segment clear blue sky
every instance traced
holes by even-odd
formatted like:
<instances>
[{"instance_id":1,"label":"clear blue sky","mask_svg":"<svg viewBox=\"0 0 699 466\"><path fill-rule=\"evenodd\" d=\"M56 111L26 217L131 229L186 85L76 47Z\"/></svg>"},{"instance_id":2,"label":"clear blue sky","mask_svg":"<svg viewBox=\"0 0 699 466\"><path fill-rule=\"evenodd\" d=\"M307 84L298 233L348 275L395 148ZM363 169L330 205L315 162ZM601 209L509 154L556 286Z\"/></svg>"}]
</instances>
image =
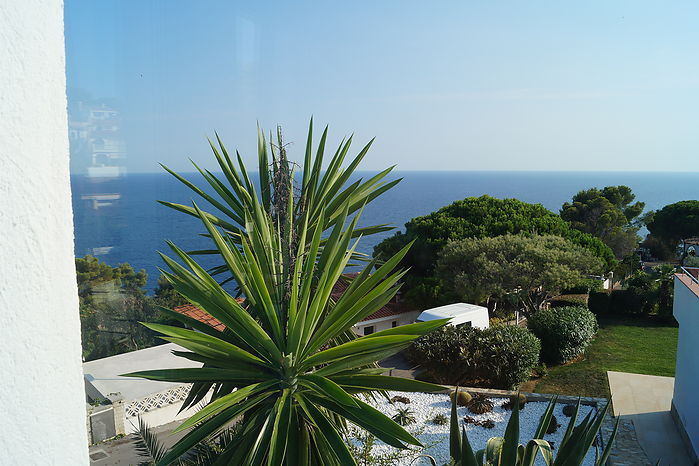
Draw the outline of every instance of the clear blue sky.
<instances>
[{"instance_id":1,"label":"clear blue sky","mask_svg":"<svg viewBox=\"0 0 699 466\"><path fill-rule=\"evenodd\" d=\"M122 112L124 137L128 146L128 167L131 172L157 171L160 160L179 170L188 169L188 156L206 164L210 159L205 137L217 129L230 148L239 148L251 161L256 147L256 120L268 129L282 123L294 157L301 157L308 118L314 114L317 124L330 124L332 142L353 131L358 144L376 135L377 141L363 168L376 169L395 164L403 170L697 170L699 142L699 2L631 1L559 2L426 1L278 2L102 0L65 0L68 86L101 98L114 98Z\"/></svg>"}]
</instances>

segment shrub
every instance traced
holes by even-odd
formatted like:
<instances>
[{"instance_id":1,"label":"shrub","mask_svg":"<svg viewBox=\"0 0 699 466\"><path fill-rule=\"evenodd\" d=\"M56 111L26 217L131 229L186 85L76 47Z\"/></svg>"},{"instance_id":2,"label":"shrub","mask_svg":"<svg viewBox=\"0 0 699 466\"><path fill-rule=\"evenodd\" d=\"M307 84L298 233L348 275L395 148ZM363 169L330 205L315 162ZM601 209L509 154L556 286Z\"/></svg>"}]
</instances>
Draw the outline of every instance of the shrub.
<instances>
[{"instance_id":1,"label":"shrub","mask_svg":"<svg viewBox=\"0 0 699 466\"><path fill-rule=\"evenodd\" d=\"M589 294L588 303L589 310L596 315L605 315L610 313L610 294L606 292L595 292Z\"/></svg>"},{"instance_id":2,"label":"shrub","mask_svg":"<svg viewBox=\"0 0 699 466\"><path fill-rule=\"evenodd\" d=\"M548 368L546 364L544 363L540 363L534 367L532 374L533 377L539 378L543 378L547 376L548 374Z\"/></svg>"},{"instance_id":3,"label":"shrub","mask_svg":"<svg viewBox=\"0 0 699 466\"><path fill-rule=\"evenodd\" d=\"M588 295L562 295L551 299L549 302L550 307L556 307L579 306L587 306L588 299Z\"/></svg>"},{"instance_id":4,"label":"shrub","mask_svg":"<svg viewBox=\"0 0 699 466\"><path fill-rule=\"evenodd\" d=\"M483 414L492 411L493 407L493 402L484 395L482 394L475 394L467 406L469 411L475 414Z\"/></svg>"},{"instance_id":5,"label":"shrub","mask_svg":"<svg viewBox=\"0 0 699 466\"><path fill-rule=\"evenodd\" d=\"M495 422L491 419L486 419L481 421L474 418L470 416L466 416L464 419L464 423L473 425L483 427L487 429L491 429L495 427Z\"/></svg>"},{"instance_id":6,"label":"shrub","mask_svg":"<svg viewBox=\"0 0 699 466\"><path fill-rule=\"evenodd\" d=\"M592 340L598 328L595 316L587 309L583 307L563 307L539 311L527 321L531 331L540 339L542 344L541 359L546 362L553 363L568 362L583 352Z\"/></svg>"},{"instance_id":7,"label":"shrub","mask_svg":"<svg viewBox=\"0 0 699 466\"><path fill-rule=\"evenodd\" d=\"M451 383L456 385L458 381L451 382L453 373L461 358L461 348L466 345L466 340L470 329L458 328L451 326L447 326L418 339L408 348L407 355L410 360L416 364L423 366L430 374L434 378L442 383Z\"/></svg>"},{"instance_id":8,"label":"shrub","mask_svg":"<svg viewBox=\"0 0 699 466\"><path fill-rule=\"evenodd\" d=\"M400 396L398 395L391 398L390 401L393 404L397 403L410 404L411 402L409 398L404 396Z\"/></svg>"},{"instance_id":9,"label":"shrub","mask_svg":"<svg viewBox=\"0 0 699 466\"><path fill-rule=\"evenodd\" d=\"M551 434L555 433L558 428L559 427L560 427L555 416L556 415L552 415L547 428L546 432L547 434Z\"/></svg>"},{"instance_id":10,"label":"shrub","mask_svg":"<svg viewBox=\"0 0 699 466\"><path fill-rule=\"evenodd\" d=\"M625 290L613 290L610 295L610 305L609 307L610 313L619 315L626 314L638 314L643 313L645 302L643 291L637 287L633 287Z\"/></svg>"},{"instance_id":11,"label":"shrub","mask_svg":"<svg viewBox=\"0 0 699 466\"><path fill-rule=\"evenodd\" d=\"M461 353L469 364L471 380L480 379L486 386L502 389L511 389L528 380L532 369L538 362L538 358L541 348L541 341L525 328L511 325L503 325L473 332L474 338L469 340L470 346L465 348Z\"/></svg>"},{"instance_id":12,"label":"shrub","mask_svg":"<svg viewBox=\"0 0 699 466\"><path fill-rule=\"evenodd\" d=\"M440 383L456 385L484 386L492 388L510 389L529 379L532 369L538 362L541 345L538 339L525 328L506 325L500 325L483 330L465 327L456 328L449 326L431 333L415 341L408 352L410 358L425 369L432 380Z\"/></svg>"}]
</instances>

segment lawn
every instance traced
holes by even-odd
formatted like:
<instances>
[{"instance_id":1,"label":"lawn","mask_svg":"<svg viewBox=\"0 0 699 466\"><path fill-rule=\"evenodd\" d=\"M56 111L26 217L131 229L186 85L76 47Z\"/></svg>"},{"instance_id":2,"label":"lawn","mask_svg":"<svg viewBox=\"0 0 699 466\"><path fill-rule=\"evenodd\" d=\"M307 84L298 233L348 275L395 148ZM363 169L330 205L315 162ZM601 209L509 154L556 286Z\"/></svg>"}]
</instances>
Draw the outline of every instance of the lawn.
<instances>
[{"instance_id":1,"label":"lawn","mask_svg":"<svg viewBox=\"0 0 699 466\"><path fill-rule=\"evenodd\" d=\"M566 365L551 367L547 376L536 382L535 392L585 396L606 397L610 396L606 370L665 376L674 376L678 331L677 327L657 323L645 317L641 318L621 318L600 320L600 329L594 341L580 360ZM522 390L531 389L531 383L527 388Z\"/></svg>"}]
</instances>

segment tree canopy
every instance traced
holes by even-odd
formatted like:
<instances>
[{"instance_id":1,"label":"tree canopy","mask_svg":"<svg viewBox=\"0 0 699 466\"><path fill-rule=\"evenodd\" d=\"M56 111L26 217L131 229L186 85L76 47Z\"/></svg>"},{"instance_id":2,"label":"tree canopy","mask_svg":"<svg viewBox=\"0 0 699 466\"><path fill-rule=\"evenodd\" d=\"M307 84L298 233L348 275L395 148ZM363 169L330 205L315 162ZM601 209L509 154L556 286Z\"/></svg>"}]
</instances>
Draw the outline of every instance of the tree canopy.
<instances>
[{"instance_id":1,"label":"tree canopy","mask_svg":"<svg viewBox=\"0 0 699 466\"><path fill-rule=\"evenodd\" d=\"M680 242L685 239L699 236L699 200L687 200L667 205L661 209L651 214L647 227L650 233L650 238L658 241L664 245L668 251L673 251Z\"/></svg>"},{"instance_id":2,"label":"tree canopy","mask_svg":"<svg viewBox=\"0 0 699 466\"><path fill-rule=\"evenodd\" d=\"M528 313L532 313L540 308L543 303L563 290L576 284L588 274L599 274L603 269L603 262L586 249L558 236L548 235L535 235L529 236L508 234L492 238L473 238L449 242L441 252L437 264L437 275L451 292L465 300L480 302L487 300L516 303Z\"/></svg>"},{"instance_id":3,"label":"tree canopy","mask_svg":"<svg viewBox=\"0 0 699 466\"><path fill-rule=\"evenodd\" d=\"M616 257L621 258L627 255L635 249L639 240L638 233L638 227L634 222L641 213L646 205L642 202L634 202L635 196L629 187L621 185L619 186L609 186L602 189L594 188L583 190L574 195L572 201L564 203L560 212L561 217L570 223L573 228L592 235L600 239L614 251Z\"/></svg>"},{"instance_id":4,"label":"tree canopy","mask_svg":"<svg viewBox=\"0 0 699 466\"><path fill-rule=\"evenodd\" d=\"M145 286L147 282L147 275L144 269L136 273L131 265L127 263L120 264L116 267L111 266L90 255L84 257L75 259L76 271L78 288L80 296L86 296L90 294L97 288L106 289L135 291L139 290Z\"/></svg>"},{"instance_id":5,"label":"tree canopy","mask_svg":"<svg viewBox=\"0 0 699 466\"><path fill-rule=\"evenodd\" d=\"M382 260L392 255L411 241L416 241L404 261L404 266L411 266L411 275L430 276L433 272L437 256L447 242L469 238L481 238L494 237L507 234L535 234L560 236L588 250L603 261L607 270L616 263L612 250L599 239L573 228L558 215L548 210L540 204L531 204L515 199L498 199L485 195L480 197L471 197L457 201L428 215L415 218L405 224L405 233L399 232L378 244L374 250L374 257Z\"/></svg>"},{"instance_id":6,"label":"tree canopy","mask_svg":"<svg viewBox=\"0 0 699 466\"><path fill-rule=\"evenodd\" d=\"M162 343L156 336L154 332L144 327L139 323L145 320L155 321L161 318L152 297L147 296L143 288L147 282L147 273L143 269L137 272L126 262L113 267L92 256L88 255L82 258L75 258L80 304L80 314L83 356L87 361L148 347Z\"/></svg>"}]
</instances>

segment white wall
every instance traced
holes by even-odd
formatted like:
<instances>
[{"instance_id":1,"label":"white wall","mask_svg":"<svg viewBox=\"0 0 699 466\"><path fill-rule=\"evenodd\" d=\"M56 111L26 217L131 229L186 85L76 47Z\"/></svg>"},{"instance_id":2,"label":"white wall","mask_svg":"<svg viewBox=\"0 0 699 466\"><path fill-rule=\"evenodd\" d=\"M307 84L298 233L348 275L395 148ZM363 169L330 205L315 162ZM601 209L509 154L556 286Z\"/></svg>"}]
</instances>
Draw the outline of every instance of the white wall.
<instances>
[{"instance_id":1,"label":"white wall","mask_svg":"<svg viewBox=\"0 0 699 466\"><path fill-rule=\"evenodd\" d=\"M182 412L178 412L183 405L183 401L181 401L171 404L146 412L140 414L141 418L151 427L156 427L168 424L175 421L187 419L193 415L205 404L210 401L209 394L199 405L188 409ZM138 430L138 416L128 416L124 415L124 425L126 434L130 434Z\"/></svg>"},{"instance_id":2,"label":"white wall","mask_svg":"<svg viewBox=\"0 0 699 466\"><path fill-rule=\"evenodd\" d=\"M62 0L1 0L0 5L0 228L0 339L2 346L0 353L0 408L3 417L0 426L0 463L24 465L42 464L75 465L88 464L84 393L82 379L79 316L74 264L73 233L69 171Z\"/></svg>"},{"instance_id":3,"label":"white wall","mask_svg":"<svg viewBox=\"0 0 699 466\"><path fill-rule=\"evenodd\" d=\"M697 331L699 327L699 297L675 276L674 283L674 294L673 313L679 324L679 332L673 404L688 436L692 442L695 452L699 451L699 405L696 394L699 384L699 351L697 347Z\"/></svg>"},{"instance_id":4,"label":"white wall","mask_svg":"<svg viewBox=\"0 0 699 466\"><path fill-rule=\"evenodd\" d=\"M374 332L376 332L392 328L392 322L396 321L398 326L414 323L421 311L411 311L402 313L397 315L364 321L358 323L351 328L357 335L362 336L364 335L364 328L370 326L374 326Z\"/></svg>"}]
</instances>

